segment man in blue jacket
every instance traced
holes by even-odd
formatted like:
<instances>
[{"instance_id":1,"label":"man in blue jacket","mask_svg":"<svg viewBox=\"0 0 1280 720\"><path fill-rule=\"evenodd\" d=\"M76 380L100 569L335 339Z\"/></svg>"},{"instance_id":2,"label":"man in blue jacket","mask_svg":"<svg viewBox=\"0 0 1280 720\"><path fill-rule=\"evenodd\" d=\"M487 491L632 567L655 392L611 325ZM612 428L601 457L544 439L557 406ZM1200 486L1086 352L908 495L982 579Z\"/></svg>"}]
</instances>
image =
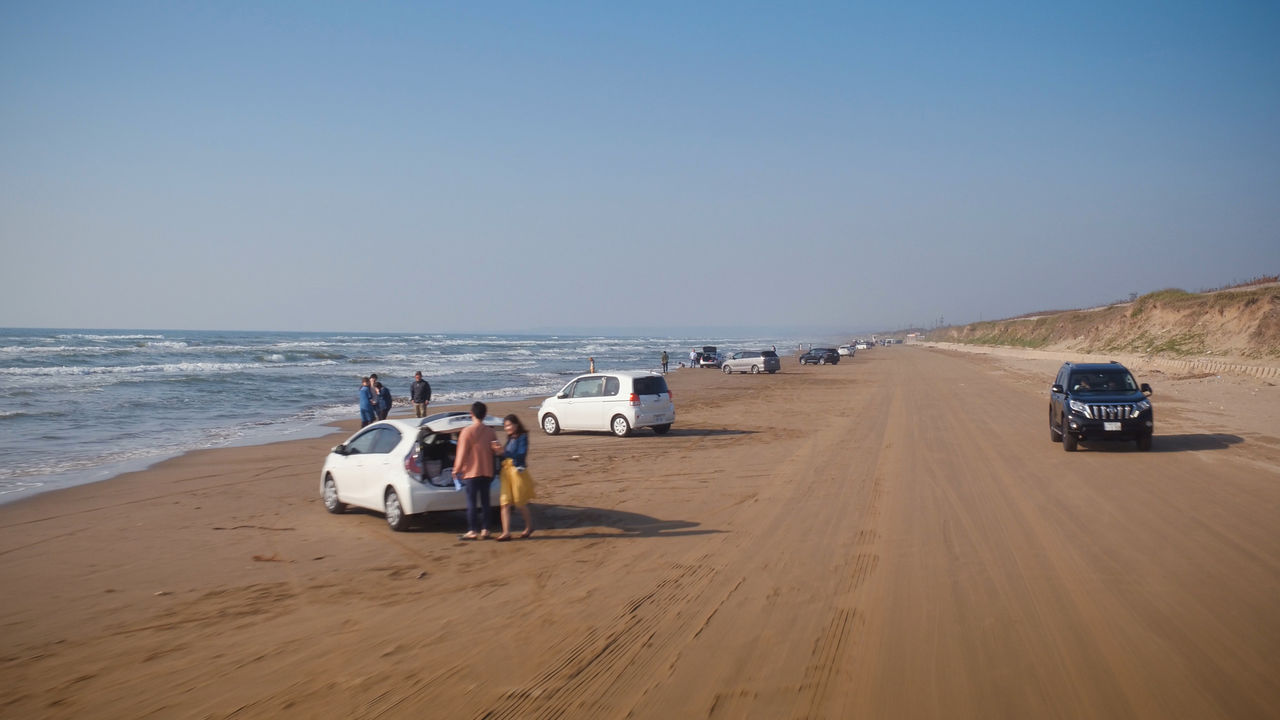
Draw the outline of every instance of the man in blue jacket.
<instances>
[{"instance_id":1,"label":"man in blue jacket","mask_svg":"<svg viewBox=\"0 0 1280 720\"><path fill-rule=\"evenodd\" d=\"M392 397L389 389L379 382L375 382L377 398L377 416L378 420L385 420L387 417L392 406Z\"/></svg>"},{"instance_id":2,"label":"man in blue jacket","mask_svg":"<svg viewBox=\"0 0 1280 720\"><path fill-rule=\"evenodd\" d=\"M359 406L361 422L361 427L366 426L374 421L376 416L374 408L373 390L371 386L371 382L369 377L362 377L362 385L359 392Z\"/></svg>"}]
</instances>

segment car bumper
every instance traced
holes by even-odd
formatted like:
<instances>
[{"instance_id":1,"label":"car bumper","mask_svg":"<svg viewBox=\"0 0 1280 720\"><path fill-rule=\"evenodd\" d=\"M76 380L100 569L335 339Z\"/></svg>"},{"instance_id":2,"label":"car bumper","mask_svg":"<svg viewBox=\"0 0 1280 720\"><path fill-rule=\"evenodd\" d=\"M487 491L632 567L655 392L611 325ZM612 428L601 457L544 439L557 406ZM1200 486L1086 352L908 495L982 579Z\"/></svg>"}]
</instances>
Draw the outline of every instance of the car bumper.
<instances>
[{"instance_id":1,"label":"car bumper","mask_svg":"<svg viewBox=\"0 0 1280 720\"><path fill-rule=\"evenodd\" d=\"M1152 435L1154 427L1153 418L1149 416L1120 420L1107 421L1090 419L1074 414L1068 417L1067 430L1083 440L1133 440Z\"/></svg>"},{"instance_id":2,"label":"car bumper","mask_svg":"<svg viewBox=\"0 0 1280 720\"><path fill-rule=\"evenodd\" d=\"M674 423L675 417L674 409L670 411L650 413L642 413L637 415L634 423L632 423L633 427L650 427L656 425L670 424Z\"/></svg>"},{"instance_id":3,"label":"car bumper","mask_svg":"<svg viewBox=\"0 0 1280 720\"><path fill-rule=\"evenodd\" d=\"M466 496L465 489L456 489L452 486L446 487L439 487L414 481L410 482L410 499L405 504L405 513L410 514L418 514L428 512L466 510ZM500 482L496 477L492 482L490 488L492 503L496 508L498 496L500 492Z\"/></svg>"}]
</instances>

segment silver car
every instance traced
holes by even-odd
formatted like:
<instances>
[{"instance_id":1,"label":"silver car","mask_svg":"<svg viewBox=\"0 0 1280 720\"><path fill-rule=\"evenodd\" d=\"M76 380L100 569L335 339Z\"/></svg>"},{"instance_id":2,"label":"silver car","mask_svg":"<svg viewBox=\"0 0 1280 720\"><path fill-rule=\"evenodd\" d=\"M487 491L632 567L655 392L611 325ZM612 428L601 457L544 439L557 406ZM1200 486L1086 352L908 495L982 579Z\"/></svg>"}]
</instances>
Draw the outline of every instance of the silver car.
<instances>
[{"instance_id":1,"label":"silver car","mask_svg":"<svg viewBox=\"0 0 1280 720\"><path fill-rule=\"evenodd\" d=\"M761 351L745 351L734 353L722 361L721 370L726 374L731 374L735 372L757 374L763 371L771 374L777 372L780 368L780 361L776 353L770 349Z\"/></svg>"}]
</instances>

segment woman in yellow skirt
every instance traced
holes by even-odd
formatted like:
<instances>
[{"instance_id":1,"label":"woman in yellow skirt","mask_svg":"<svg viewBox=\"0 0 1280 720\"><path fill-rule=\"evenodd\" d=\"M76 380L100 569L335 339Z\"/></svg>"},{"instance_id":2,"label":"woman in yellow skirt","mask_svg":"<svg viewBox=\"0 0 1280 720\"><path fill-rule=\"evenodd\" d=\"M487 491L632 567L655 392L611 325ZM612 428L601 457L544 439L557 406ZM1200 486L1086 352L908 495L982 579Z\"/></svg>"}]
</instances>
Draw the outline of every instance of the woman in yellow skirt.
<instances>
[{"instance_id":1,"label":"woman in yellow skirt","mask_svg":"<svg viewBox=\"0 0 1280 720\"><path fill-rule=\"evenodd\" d=\"M500 475L500 500L502 533L496 539L500 541L510 540L510 509L513 504L519 509L524 519L525 529L520 537L527 538L533 533L533 526L531 514L527 504L535 496L533 479L527 468L528 433L519 418L514 414L509 414L504 419L504 429L508 439L504 449L496 440L493 444L494 451L502 461Z\"/></svg>"}]
</instances>

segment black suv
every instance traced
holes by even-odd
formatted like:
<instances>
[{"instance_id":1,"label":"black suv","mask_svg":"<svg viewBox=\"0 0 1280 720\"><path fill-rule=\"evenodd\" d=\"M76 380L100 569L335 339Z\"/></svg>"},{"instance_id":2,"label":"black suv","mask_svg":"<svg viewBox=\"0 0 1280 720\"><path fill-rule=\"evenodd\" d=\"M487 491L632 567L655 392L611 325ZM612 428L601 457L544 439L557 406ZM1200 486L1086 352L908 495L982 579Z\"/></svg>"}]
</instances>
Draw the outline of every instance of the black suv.
<instances>
[{"instance_id":1,"label":"black suv","mask_svg":"<svg viewBox=\"0 0 1280 720\"><path fill-rule=\"evenodd\" d=\"M1146 382L1138 386L1129 370L1119 363L1078 364L1069 362L1063 364L1051 388L1049 412L1049 427L1051 442L1061 442L1065 451L1076 451L1078 441L1109 440L1134 440L1141 451L1150 451L1153 431L1153 409L1149 397L1153 392Z\"/></svg>"},{"instance_id":2,"label":"black suv","mask_svg":"<svg viewBox=\"0 0 1280 720\"><path fill-rule=\"evenodd\" d=\"M836 364L841 360L837 350L829 348L814 348L799 357L800 364Z\"/></svg>"}]
</instances>

